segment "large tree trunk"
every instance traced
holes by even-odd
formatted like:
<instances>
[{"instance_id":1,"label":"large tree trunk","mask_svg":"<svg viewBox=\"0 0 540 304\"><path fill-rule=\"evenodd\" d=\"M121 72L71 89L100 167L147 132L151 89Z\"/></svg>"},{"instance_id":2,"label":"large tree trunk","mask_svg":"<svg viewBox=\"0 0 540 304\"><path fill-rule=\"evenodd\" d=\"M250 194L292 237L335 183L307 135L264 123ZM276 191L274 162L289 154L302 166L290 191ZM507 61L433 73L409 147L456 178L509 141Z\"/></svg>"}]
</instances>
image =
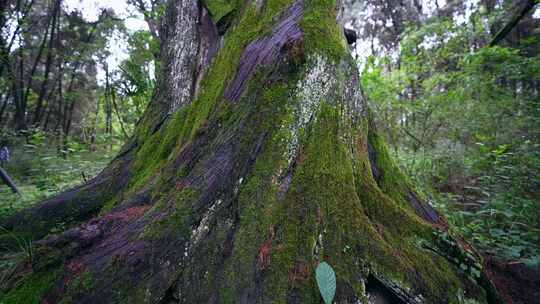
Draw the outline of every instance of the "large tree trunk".
<instances>
[{"instance_id":1,"label":"large tree trunk","mask_svg":"<svg viewBox=\"0 0 540 304\"><path fill-rule=\"evenodd\" d=\"M248 4L210 0L203 4L188 0L169 2L163 35L162 66L158 89L134 135L114 161L96 179L9 218L1 223L14 233L38 239L30 270L21 271L9 281L5 303L136 303L322 303L315 281L314 269L323 259L335 269L337 280L336 303L366 303L371 300L392 303L471 303L496 302L496 295L476 253L449 234L444 220L416 194L412 185L392 161L372 122L359 88L358 73L339 23L340 9L333 0L259 1ZM48 235L51 228L72 227L61 234Z\"/></svg>"}]
</instances>

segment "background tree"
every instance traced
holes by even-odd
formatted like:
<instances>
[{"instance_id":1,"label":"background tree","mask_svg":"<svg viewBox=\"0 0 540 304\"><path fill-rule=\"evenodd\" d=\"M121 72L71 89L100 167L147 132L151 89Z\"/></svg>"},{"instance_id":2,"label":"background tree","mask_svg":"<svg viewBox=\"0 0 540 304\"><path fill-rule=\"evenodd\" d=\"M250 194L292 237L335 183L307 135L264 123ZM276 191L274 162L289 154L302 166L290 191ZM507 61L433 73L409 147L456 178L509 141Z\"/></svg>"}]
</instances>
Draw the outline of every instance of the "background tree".
<instances>
[{"instance_id":1,"label":"background tree","mask_svg":"<svg viewBox=\"0 0 540 304\"><path fill-rule=\"evenodd\" d=\"M13 156L12 160L3 167L15 181L21 191L21 196L11 195L7 187L0 187L0 217L11 213L95 176L118 150L125 140L125 133L130 133L149 100L139 95L136 106L130 97L125 98L117 83L119 72L113 57L118 55L118 47L131 31L124 30L124 21L118 18L111 9L96 10L94 17L71 7L72 2L46 1L37 0L29 2L19 1L4 1L6 12L0 36L5 45L0 72L0 141L6 140ZM110 132L106 132L105 97L105 82L104 63L110 63L112 67L109 73L112 91L107 95L115 98L111 104ZM144 92L150 97L152 87ZM146 65L154 67L153 61L144 64ZM53 18L57 26L52 26Z\"/></svg>"},{"instance_id":2,"label":"background tree","mask_svg":"<svg viewBox=\"0 0 540 304\"><path fill-rule=\"evenodd\" d=\"M75 91L81 96L91 96L97 86L95 56L102 50L112 32L121 29L121 24L112 11L103 10L96 22L86 22L79 12L66 13L60 1L8 1L6 6L9 11L8 17L2 29L3 60L2 71L3 92L2 97L2 121L7 127L28 132L28 126L45 130L53 129L65 139L69 136L74 122L80 123L88 110L86 101L76 104L79 99L74 96Z\"/></svg>"}]
</instances>

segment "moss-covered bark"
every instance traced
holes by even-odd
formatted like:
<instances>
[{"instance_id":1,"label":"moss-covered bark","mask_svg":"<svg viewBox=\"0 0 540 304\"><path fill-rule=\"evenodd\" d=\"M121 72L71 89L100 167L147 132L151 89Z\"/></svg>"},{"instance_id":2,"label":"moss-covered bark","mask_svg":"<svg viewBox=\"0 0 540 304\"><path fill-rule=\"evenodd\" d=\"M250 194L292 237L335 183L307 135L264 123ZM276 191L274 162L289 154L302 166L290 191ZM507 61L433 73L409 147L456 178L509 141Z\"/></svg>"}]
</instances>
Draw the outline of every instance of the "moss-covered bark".
<instances>
[{"instance_id":1,"label":"moss-covered bark","mask_svg":"<svg viewBox=\"0 0 540 304\"><path fill-rule=\"evenodd\" d=\"M371 122L368 109L359 91L358 74L338 22L339 8L335 0L271 0L250 2L207 0L202 3L169 3L169 26L181 26L183 22L198 22L186 32L173 31L167 37L191 36L189 43L168 41L164 55L172 66L164 70L160 88L133 138L112 166L93 183L107 181L103 186L91 188L96 195L87 201L66 198L46 210L63 214L77 202L80 210L67 231L38 241L33 265L11 280L2 301L9 303L322 303L315 281L314 269L323 259L334 268L337 276L336 303L368 303L377 299L406 303L484 303L495 300L489 280L482 274L481 263L473 252L447 232L444 220L415 194L414 187L393 162ZM57 219L48 222L38 207L6 222L9 229L41 238ZM176 83L171 78L184 63L201 62L201 56L208 56L209 66L188 65L180 80L190 75L190 84ZM181 17L181 13L195 8L199 14L191 19ZM212 57L210 45L219 45L219 50ZM87 193L75 190L74 197ZM175 50L191 47L197 50Z\"/></svg>"}]
</instances>

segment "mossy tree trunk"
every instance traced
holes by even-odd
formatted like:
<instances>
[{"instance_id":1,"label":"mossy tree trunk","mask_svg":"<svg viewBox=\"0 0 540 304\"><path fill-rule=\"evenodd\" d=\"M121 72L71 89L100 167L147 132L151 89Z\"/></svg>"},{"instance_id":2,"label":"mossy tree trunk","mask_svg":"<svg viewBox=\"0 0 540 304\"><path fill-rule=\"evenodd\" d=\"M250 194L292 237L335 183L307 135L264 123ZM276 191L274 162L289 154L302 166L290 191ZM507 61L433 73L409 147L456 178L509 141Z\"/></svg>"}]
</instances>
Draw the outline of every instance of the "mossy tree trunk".
<instances>
[{"instance_id":1,"label":"mossy tree trunk","mask_svg":"<svg viewBox=\"0 0 540 304\"><path fill-rule=\"evenodd\" d=\"M39 239L30 265L11 277L4 296L4 303L272 303L322 303L313 271L323 259L334 268L337 278L336 303L365 303L384 300L388 303L484 303L497 298L475 252L449 234L444 220L416 194L413 186L392 161L381 138L377 134L359 88L358 73L339 23L341 7L333 0L260 0L250 3L231 0L185 1L169 2L165 25L159 86L132 139L106 169L92 181L13 216L1 223L17 235ZM60 234L50 234L51 229L66 229Z\"/></svg>"}]
</instances>

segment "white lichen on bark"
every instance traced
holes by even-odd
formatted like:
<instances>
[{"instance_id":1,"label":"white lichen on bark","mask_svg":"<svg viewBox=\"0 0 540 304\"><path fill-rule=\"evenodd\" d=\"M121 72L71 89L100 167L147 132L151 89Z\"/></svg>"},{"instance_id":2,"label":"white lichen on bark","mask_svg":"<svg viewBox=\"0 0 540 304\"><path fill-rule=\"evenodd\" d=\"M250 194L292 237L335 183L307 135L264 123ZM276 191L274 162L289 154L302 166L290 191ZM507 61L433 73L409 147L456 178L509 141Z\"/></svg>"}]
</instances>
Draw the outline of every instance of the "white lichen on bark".
<instances>
[{"instance_id":1,"label":"white lichen on bark","mask_svg":"<svg viewBox=\"0 0 540 304\"><path fill-rule=\"evenodd\" d=\"M173 113L182 106L190 102L193 95L195 82L194 79L197 63L197 58L199 39L199 33L197 25L199 22L199 5L197 1L192 0L186 1L171 1L170 5L174 7L168 11L170 12L166 19L168 23L166 27L168 30L164 50L166 53L166 61L164 61L164 71L166 74L166 80L167 100L169 104L169 113Z\"/></svg>"},{"instance_id":2,"label":"white lichen on bark","mask_svg":"<svg viewBox=\"0 0 540 304\"><path fill-rule=\"evenodd\" d=\"M341 109L346 121L353 121L365 115L365 108L364 101L361 95L355 68L350 62L342 61L337 65L321 55L316 55L308 58L307 66L309 67L302 78L297 83L293 99L294 116L293 121L288 127L291 136L287 146L287 156L289 167L294 160L298 151L299 142L302 131L315 116L322 102L327 102L337 106Z\"/></svg>"},{"instance_id":3,"label":"white lichen on bark","mask_svg":"<svg viewBox=\"0 0 540 304\"><path fill-rule=\"evenodd\" d=\"M296 157L298 150L300 134L314 116L318 109L320 104L327 96L334 85L335 80L331 72L332 67L327 61L327 59L321 56L314 56L308 59L308 67L304 77L297 82L296 89L293 99L293 109L294 116L292 124L288 126L289 130L291 136L287 145L287 155L288 165L290 166Z\"/></svg>"}]
</instances>

